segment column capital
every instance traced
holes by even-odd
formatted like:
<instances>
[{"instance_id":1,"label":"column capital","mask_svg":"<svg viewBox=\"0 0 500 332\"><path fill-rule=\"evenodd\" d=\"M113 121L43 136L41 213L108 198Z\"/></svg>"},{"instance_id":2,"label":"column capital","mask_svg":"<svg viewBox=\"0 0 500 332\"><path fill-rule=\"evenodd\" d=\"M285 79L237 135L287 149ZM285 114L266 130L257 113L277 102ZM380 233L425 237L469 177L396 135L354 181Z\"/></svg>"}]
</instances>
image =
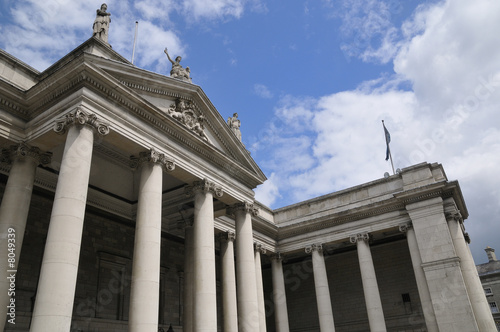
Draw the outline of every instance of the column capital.
<instances>
[{"instance_id":1,"label":"column capital","mask_svg":"<svg viewBox=\"0 0 500 332\"><path fill-rule=\"evenodd\" d=\"M192 228L194 224L194 218L192 215L191 217L185 218L184 217L182 221L180 221L181 226L183 223L183 228Z\"/></svg>"},{"instance_id":2,"label":"column capital","mask_svg":"<svg viewBox=\"0 0 500 332\"><path fill-rule=\"evenodd\" d=\"M459 223L462 223L463 221L463 219L461 213L458 211L454 212L450 212L445 214L446 220L449 221L454 220Z\"/></svg>"},{"instance_id":3,"label":"column capital","mask_svg":"<svg viewBox=\"0 0 500 332\"><path fill-rule=\"evenodd\" d=\"M72 111L68 112L65 116L57 120L54 127L54 131L59 134L64 134L69 126L74 125L87 125L91 127L96 131L98 135L104 136L108 134L110 130L108 124L103 122L99 120L95 114L88 113L83 111L81 107L77 107Z\"/></svg>"},{"instance_id":4,"label":"column capital","mask_svg":"<svg viewBox=\"0 0 500 332\"><path fill-rule=\"evenodd\" d=\"M323 247L321 243L317 243L319 244L313 244L305 247L305 252L308 254L312 254L313 251L316 251L321 253L323 251Z\"/></svg>"},{"instance_id":5,"label":"column capital","mask_svg":"<svg viewBox=\"0 0 500 332\"><path fill-rule=\"evenodd\" d=\"M194 181L192 185L189 185L185 187L185 194L188 196L194 196L195 193L200 192L210 192L216 196L217 197L222 197L223 193L223 189L215 183L206 179L202 179L204 180Z\"/></svg>"},{"instance_id":6,"label":"column capital","mask_svg":"<svg viewBox=\"0 0 500 332\"><path fill-rule=\"evenodd\" d=\"M360 241L364 241L368 242L370 238L369 233L367 232L363 232L365 233L360 233L353 235L350 236L350 242L352 243L356 243Z\"/></svg>"},{"instance_id":7,"label":"column capital","mask_svg":"<svg viewBox=\"0 0 500 332\"><path fill-rule=\"evenodd\" d=\"M140 152L138 157L134 156L130 156L130 167L135 170L139 168L143 163L156 163L160 164L165 171L173 171L175 168L175 164L174 160L157 151L152 147L149 151Z\"/></svg>"},{"instance_id":8,"label":"column capital","mask_svg":"<svg viewBox=\"0 0 500 332\"><path fill-rule=\"evenodd\" d=\"M254 216L257 216L259 213L259 209L255 207L253 203L247 202L241 202L233 205L227 208L227 213L234 216L236 211L243 211L247 213L249 213Z\"/></svg>"},{"instance_id":9,"label":"column capital","mask_svg":"<svg viewBox=\"0 0 500 332\"><path fill-rule=\"evenodd\" d=\"M413 226L412 222L406 222L408 223L400 224L399 227L399 231L403 233L407 233L408 229L414 228L413 227Z\"/></svg>"},{"instance_id":10,"label":"column capital","mask_svg":"<svg viewBox=\"0 0 500 332\"><path fill-rule=\"evenodd\" d=\"M282 253L278 252L275 253L271 255L270 254L270 258L271 260L282 261L284 260L284 255Z\"/></svg>"},{"instance_id":11,"label":"column capital","mask_svg":"<svg viewBox=\"0 0 500 332\"><path fill-rule=\"evenodd\" d=\"M261 243L255 242L254 243L254 250L255 252L259 252L261 254L266 254L267 250L263 247Z\"/></svg>"},{"instance_id":12,"label":"column capital","mask_svg":"<svg viewBox=\"0 0 500 332\"><path fill-rule=\"evenodd\" d=\"M219 233L218 237L221 242L234 242L235 240L235 233L232 231L229 231L225 232Z\"/></svg>"},{"instance_id":13,"label":"column capital","mask_svg":"<svg viewBox=\"0 0 500 332\"><path fill-rule=\"evenodd\" d=\"M31 146L23 142L16 145L12 145L8 148L2 149L1 151L0 162L10 164L15 160L25 158L30 158L34 160L37 165L40 164L45 165L50 164L51 160L52 153L48 152L42 152L39 148Z\"/></svg>"}]
</instances>

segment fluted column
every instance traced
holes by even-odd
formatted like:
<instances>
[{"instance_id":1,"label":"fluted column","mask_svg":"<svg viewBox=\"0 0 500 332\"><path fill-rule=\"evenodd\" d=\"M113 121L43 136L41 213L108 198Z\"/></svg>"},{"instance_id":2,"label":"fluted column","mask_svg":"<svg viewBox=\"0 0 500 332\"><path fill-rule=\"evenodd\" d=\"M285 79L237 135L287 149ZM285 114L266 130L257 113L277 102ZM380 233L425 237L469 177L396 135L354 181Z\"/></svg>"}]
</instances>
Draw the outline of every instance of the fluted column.
<instances>
[{"instance_id":1,"label":"fluted column","mask_svg":"<svg viewBox=\"0 0 500 332\"><path fill-rule=\"evenodd\" d=\"M56 123L55 131L62 134L68 129L54 200L41 269L35 304L30 331L35 332L66 332L70 330L82 235L93 146L94 134L106 135L109 131L108 126L98 121L95 115L86 113L79 108Z\"/></svg>"},{"instance_id":2,"label":"fluted column","mask_svg":"<svg viewBox=\"0 0 500 332\"><path fill-rule=\"evenodd\" d=\"M460 265L465 283L479 331L495 331L496 328L494 320L482 286L469 248L464 237L461 225L463 221L462 216L458 213L451 213L446 215L446 217L452 239L457 255L460 259Z\"/></svg>"},{"instance_id":3,"label":"fluted column","mask_svg":"<svg viewBox=\"0 0 500 332\"><path fill-rule=\"evenodd\" d=\"M185 189L189 195L194 195L194 209L193 242L193 262L194 266L193 287L193 295L194 299L193 308L193 331L200 332L217 332L217 326L216 277L215 270L214 220L213 196L221 197L223 193L221 188L217 186L212 182L206 180L196 181Z\"/></svg>"},{"instance_id":4,"label":"fluted column","mask_svg":"<svg viewBox=\"0 0 500 332\"><path fill-rule=\"evenodd\" d=\"M257 296L258 305L259 313L259 332L267 332L266 325L266 318L265 307L264 294L262 273L261 260L261 253L264 254L266 253L266 249L262 247L262 245L258 243L254 243L255 255L254 259L255 261L256 280Z\"/></svg>"},{"instance_id":5,"label":"fluted column","mask_svg":"<svg viewBox=\"0 0 500 332\"><path fill-rule=\"evenodd\" d=\"M222 284L224 328L224 332L233 332L238 330L236 281L235 272L234 249L233 243L235 239L235 234L231 231L226 233L222 233L220 237L221 247L222 273Z\"/></svg>"},{"instance_id":6,"label":"fluted column","mask_svg":"<svg viewBox=\"0 0 500 332\"><path fill-rule=\"evenodd\" d=\"M228 212L235 215L236 241L236 259L238 306L238 318L239 332L252 332L259 331L259 314L257 300L257 293L255 265L253 242L253 232L252 227L251 214L258 215L258 210L252 204L244 202L234 205Z\"/></svg>"},{"instance_id":7,"label":"fluted column","mask_svg":"<svg viewBox=\"0 0 500 332\"><path fill-rule=\"evenodd\" d=\"M37 165L40 163L46 164L50 162L51 153L42 153L37 147L31 147L24 143L9 147L11 148L2 150L1 161L7 163L11 164L9 175L0 207L0 247L0 289L0 331L4 330L6 319L16 318L11 314L6 314L11 310L6 307L10 304L9 291L11 275L16 275L19 260L21 256L21 252L33 187Z\"/></svg>"},{"instance_id":8,"label":"fluted column","mask_svg":"<svg viewBox=\"0 0 500 332\"><path fill-rule=\"evenodd\" d=\"M418 290L424 317L428 332L439 332L437 322L432 304L430 293L424 271L422 267L422 262L414 230L411 222L399 226L399 230L404 233L406 233L407 241L411 258L413 268Z\"/></svg>"},{"instance_id":9,"label":"fluted column","mask_svg":"<svg viewBox=\"0 0 500 332\"><path fill-rule=\"evenodd\" d=\"M286 297L284 277L282 262L283 256L279 253L271 256L272 273L273 291L273 296L275 315L275 320L276 332L289 332L289 327L287 306Z\"/></svg>"},{"instance_id":10,"label":"fluted column","mask_svg":"<svg viewBox=\"0 0 500 332\"><path fill-rule=\"evenodd\" d=\"M193 313L194 299L193 295L194 273L194 266L193 262L194 258L193 249L193 224L194 220L191 218L185 221L185 238L184 277L184 292L183 297L184 303L183 307L184 311L183 318L183 332L193 332L193 320L194 322Z\"/></svg>"},{"instance_id":11,"label":"fluted column","mask_svg":"<svg viewBox=\"0 0 500 332\"><path fill-rule=\"evenodd\" d=\"M129 324L128 331L133 332L157 332L158 328L159 296L160 270L161 238L162 208L162 175L164 170L174 170L174 163L163 155L152 149L150 151L141 153L139 158L132 157L133 168L140 168L141 173L138 200L133 258L131 289L129 315Z\"/></svg>"},{"instance_id":12,"label":"fluted column","mask_svg":"<svg viewBox=\"0 0 500 332\"><path fill-rule=\"evenodd\" d=\"M370 248L368 243L369 239L368 233L362 233L350 237L351 243L356 243L360 267L362 282L369 322L370 330L372 332L386 332L386 327L385 320L382 307L381 300L374 267Z\"/></svg>"},{"instance_id":13,"label":"fluted column","mask_svg":"<svg viewBox=\"0 0 500 332\"><path fill-rule=\"evenodd\" d=\"M321 244L314 244L305 248L305 252L312 255L313 270L316 295L318 312L320 327L320 331L324 332L335 331L333 314L331 302L331 298L328 284L328 280L325 263L323 255L323 249Z\"/></svg>"}]
</instances>

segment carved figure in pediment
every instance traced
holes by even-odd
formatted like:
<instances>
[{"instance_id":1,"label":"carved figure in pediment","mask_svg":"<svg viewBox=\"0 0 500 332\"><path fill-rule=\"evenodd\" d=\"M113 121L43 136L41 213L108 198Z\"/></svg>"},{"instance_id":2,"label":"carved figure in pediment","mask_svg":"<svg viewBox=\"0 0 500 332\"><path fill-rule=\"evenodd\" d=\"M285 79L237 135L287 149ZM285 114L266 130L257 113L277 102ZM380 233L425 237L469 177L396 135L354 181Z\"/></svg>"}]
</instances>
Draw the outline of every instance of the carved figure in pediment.
<instances>
[{"instance_id":1,"label":"carved figure in pediment","mask_svg":"<svg viewBox=\"0 0 500 332\"><path fill-rule=\"evenodd\" d=\"M172 57L169 56L167 48L166 49L165 47L164 52L167 56L168 60L172 63L172 68L170 72L170 77L171 77L183 80L183 81L192 82L191 78L190 77L190 68L186 66L185 70L180 63L183 57L179 56L175 57L175 61L170 58Z\"/></svg>"},{"instance_id":2,"label":"carved figure in pediment","mask_svg":"<svg viewBox=\"0 0 500 332\"><path fill-rule=\"evenodd\" d=\"M242 137L240 129L241 123L241 122L238 118L238 114L234 112L233 117L228 117L227 123L229 127L240 141L242 141Z\"/></svg>"},{"instance_id":3,"label":"carved figure in pediment","mask_svg":"<svg viewBox=\"0 0 500 332\"><path fill-rule=\"evenodd\" d=\"M100 8L96 10L96 17L93 26L93 35L99 39L104 41L104 42L108 43L108 39L109 25L111 21L110 13L106 12L107 8L106 3L103 3Z\"/></svg>"},{"instance_id":4,"label":"carved figure in pediment","mask_svg":"<svg viewBox=\"0 0 500 332\"><path fill-rule=\"evenodd\" d=\"M203 138L203 139L208 140L208 138L205 133L204 130L204 125L203 123L205 119L203 115L201 115L198 117L198 121L193 127L193 131L194 131Z\"/></svg>"},{"instance_id":5,"label":"carved figure in pediment","mask_svg":"<svg viewBox=\"0 0 500 332\"><path fill-rule=\"evenodd\" d=\"M204 124L203 126L204 119L203 115L198 116L195 111L193 103L179 98L178 100L167 109L167 114L180 122L189 129L193 131L203 139L208 141L208 137L206 135L204 131Z\"/></svg>"}]
</instances>

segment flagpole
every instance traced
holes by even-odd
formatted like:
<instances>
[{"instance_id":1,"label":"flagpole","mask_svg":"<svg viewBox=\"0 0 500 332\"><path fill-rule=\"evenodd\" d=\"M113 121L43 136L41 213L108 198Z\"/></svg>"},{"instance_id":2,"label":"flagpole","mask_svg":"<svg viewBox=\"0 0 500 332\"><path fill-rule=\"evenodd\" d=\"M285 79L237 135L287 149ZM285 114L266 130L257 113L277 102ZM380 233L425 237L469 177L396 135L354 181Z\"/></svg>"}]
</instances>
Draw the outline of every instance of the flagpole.
<instances>
[{"instance_id":1,"label":"flagpole","mask_svg":"<svg viewBox=\"0 0 500 332\"><path fill-rule=\"evenodd\" d=\"M396 174L394 168L392 156L390 149L389 142L390 144L390 136L387 129L385 127L384 120L382 120L384 131L385 136L386 140L387 150L391 163L392 170L394 175Z\"/></svg>"}]
</instances>

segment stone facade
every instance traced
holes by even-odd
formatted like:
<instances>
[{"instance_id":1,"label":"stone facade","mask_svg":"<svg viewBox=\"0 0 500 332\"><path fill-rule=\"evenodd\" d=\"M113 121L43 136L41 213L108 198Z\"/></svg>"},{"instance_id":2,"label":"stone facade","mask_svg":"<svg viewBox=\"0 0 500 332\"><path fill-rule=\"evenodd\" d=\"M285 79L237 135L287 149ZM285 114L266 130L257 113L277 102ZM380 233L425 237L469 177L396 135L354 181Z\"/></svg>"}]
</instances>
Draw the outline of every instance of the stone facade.
<instances>
[{"instance_id":1,"label":"stone facade","mask_svg":"<svg viewBox=\"0 0 500 332\"><path fill-rule=\"evenodd\" d=\"M464 222L468 215L458 182L448 180L441 165L424 163L403 169L401 173L272 211L255 200L253 189L267 179L241 142L198 85L137 68L110 48L106 41L93 37L42 73L0 50L0 145L2 149L0 227L0 292L2 321L0 330L41 332L166 331L170 325L175 332L258 331L301 332L342 331L492 331L494 324L466 242Z\"/></svg>"},{"instance_id":2,"label":"stone facade","mask_svg":"<svg viewBox=\"0 0 500 332\"><path fill-rule=\"evenodd\" d=\"M480 264L476 266L478 273L480 279L489 305L498 331L500 331L500 261L497 259L494 248L487 247L485 250L488 257L488 263Z\"/></svg>"}]
</instances>

